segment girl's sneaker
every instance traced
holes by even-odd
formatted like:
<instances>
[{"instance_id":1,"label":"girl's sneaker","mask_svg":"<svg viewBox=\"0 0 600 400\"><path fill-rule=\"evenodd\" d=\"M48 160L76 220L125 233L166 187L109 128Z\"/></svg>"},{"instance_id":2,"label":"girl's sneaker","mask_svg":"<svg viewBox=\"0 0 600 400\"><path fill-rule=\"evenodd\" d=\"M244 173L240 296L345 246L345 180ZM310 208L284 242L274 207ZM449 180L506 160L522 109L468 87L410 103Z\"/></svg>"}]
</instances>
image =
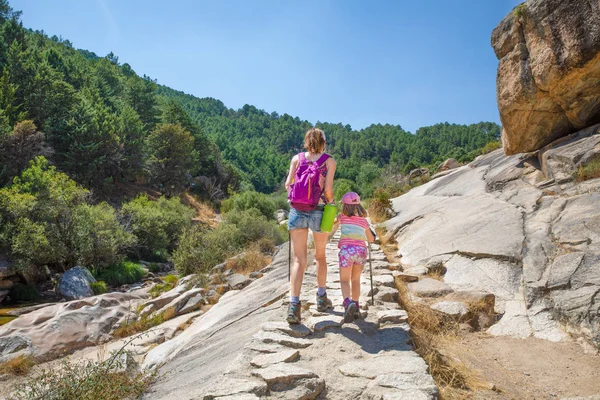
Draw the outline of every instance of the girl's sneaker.
<instances>
[{"instance_id":1,"label":"girl's sneaker","mask_svg":"<svg viewBox=\"0 0 600 400\"><path fill-rule=\"evenodd\" d=\"M295 304L290 302L288 308L287 316L286 321L290 324L300 324L301 320L301 303Z\"/></svg>"},{"instance_id":2,"label":"girl's sneaker","mask_svg":"<svg viewBox=\"0 0 600 400\"><path fill-rule=\"evenodd\" d=\"M356 317L356 313L360 311L359 310L355 302L351 301L350 301L346 307L345 306L344 321L346 323L350 323L354 321Z\"/></svg>"}]
</instances>

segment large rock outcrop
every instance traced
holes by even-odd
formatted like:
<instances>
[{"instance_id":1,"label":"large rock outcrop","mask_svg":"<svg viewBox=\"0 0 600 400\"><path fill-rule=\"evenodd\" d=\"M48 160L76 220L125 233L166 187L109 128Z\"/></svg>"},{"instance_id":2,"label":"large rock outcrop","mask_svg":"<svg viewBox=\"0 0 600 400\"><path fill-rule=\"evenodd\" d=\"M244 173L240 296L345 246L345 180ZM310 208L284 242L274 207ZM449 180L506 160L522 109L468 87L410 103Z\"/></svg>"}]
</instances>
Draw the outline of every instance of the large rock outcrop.
<instances>
[{"instance_id":1,"label":"large rock outcrop","mask_svg":"<svg viewBox=\"0 0 600 400\"><path fill-rule=\"evenodd\" d=\"M558 138L600 122L600 2L596 0L591 1L573 0L529 0L514 9L493 31L491 42L499 61L497 80L497 99L503 128L502 137L505 153L509 155L536 150Z\"/></svg>"},{"instance_id":2,"label":"large rock outcrop","mask_svg":"<svg viewBox=\"0 0 600 400\"><path fill-rule=\"evenodd\" d=\"M0 363L21 355L31 356L40 361L45 361L64 356L84 347L92 346L106 342L111 339L111 332L123 323L126 319L135 317L134 311L138 303L149 297L145 291L141 290L136 292L126 293L111 293L80 300L50 305L21 316L0 328Z\"/></svg>"},{"instance_id":3,"label":"large rock outcrop","mask_svg":"<svg viewBox=\"0 0 600 400\"><path fill-rule=\"evenodd\" d=\"M454 170L450 174L433 180L392 201L397 216L386 222L388 232L398 241L398 257L407 273L423 274L430 272L441 273L443 282L456 292L477 291L493 294L495 298L495 310L502 318L489 329L490 333L524 337L533 336L558 341L568 338L570 333L584 338L600 347L600 178L581 181L581 169L597 163L600 158L600 124L559 140L541 149L537 157L525 155L504 156L501 150L480 157L470 164ZM452 300L438 297L436 301Z\"/></svg>"}]
</instances>

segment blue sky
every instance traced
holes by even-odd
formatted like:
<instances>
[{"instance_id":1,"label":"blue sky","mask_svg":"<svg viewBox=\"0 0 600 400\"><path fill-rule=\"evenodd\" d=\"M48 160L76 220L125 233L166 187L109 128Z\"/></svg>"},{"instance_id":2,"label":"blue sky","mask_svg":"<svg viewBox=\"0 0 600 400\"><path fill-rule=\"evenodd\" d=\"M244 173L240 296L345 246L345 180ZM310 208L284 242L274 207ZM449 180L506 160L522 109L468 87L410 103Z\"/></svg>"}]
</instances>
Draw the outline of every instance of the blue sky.
<instances>
[{"instance_id":1,"label":"blue sky","mask_svg":"<svg viewBox=\"0 0 600 400\"><path fill-rule=\"evenodd\" d=\"M213 97L236 109L247 103L270 112L286 113L311 121L342 122L358 129L377 123L397 124L413 133L417 128L441 122L464 123L499 120L495 97L495 81L497 61L490 45L491 31L519 0L377 0L313 0L297 1L261 0L164 1L146 0L11 0L11 7L23 11L24 26L70 40L78 48L84 48L103 56L113 51L122 63L128 62L137 73L149 75L160 83L202 97Z\"/></svg>"}]
</instances>

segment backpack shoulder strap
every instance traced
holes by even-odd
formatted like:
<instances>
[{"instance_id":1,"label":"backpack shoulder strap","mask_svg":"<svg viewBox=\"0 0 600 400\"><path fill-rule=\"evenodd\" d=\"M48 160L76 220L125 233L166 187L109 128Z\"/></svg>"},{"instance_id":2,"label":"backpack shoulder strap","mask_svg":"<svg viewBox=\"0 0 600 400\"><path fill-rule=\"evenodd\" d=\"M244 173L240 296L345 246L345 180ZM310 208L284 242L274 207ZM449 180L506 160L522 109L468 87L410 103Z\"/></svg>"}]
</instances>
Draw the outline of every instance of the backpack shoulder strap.
<instances>
[{"instance_id":1,"label":"backpack shoulder strap","mask_svg":"<svg viewBox=\"0 0 600 400\"><path fill-rule=\"evenodd\" d=\"M323 154L322 154L320 158L316 161L317 167L319 167L319 168L326 163L327 160L331 157L329 154L325 153Z\"/></svg>"},{"instance_id":2,"label":"backpack shoulder strap","mask_svg":"<svg viewBox=\"0 0 600 400\"><path fill-rule=\"evenodd\" d=\"M306 162L307 161L305 155L305 153L303 152L299 153L298 154L298 158L299 164L302 164Z\"/></svg>"}]
</instances>

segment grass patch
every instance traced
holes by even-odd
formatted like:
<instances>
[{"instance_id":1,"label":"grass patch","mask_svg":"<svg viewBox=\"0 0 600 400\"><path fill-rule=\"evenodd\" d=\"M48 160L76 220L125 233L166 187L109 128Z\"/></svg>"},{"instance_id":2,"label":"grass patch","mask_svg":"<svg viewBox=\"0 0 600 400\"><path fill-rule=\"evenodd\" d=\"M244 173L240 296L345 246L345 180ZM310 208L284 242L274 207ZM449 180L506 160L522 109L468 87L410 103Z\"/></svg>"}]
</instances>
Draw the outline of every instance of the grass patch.
<instances>
[{"instance_id":1,"label":"grass patch","mask_svg":"<svg viewBox=\"0 0 600 400\"><path fill-rule=\"evenodd\" d=\"M168 291L174 288L178 281L178 278L174 275L170 274L161 278L164 282L155 285L150 289L149 293L151 297L155 298Z\"/></svg>"},{"instance_id":2,"label":"grass patch","mask_svg":"<svg viewBox=\"0 0 600 400\"><path fill-rule=\"evenodd\" d=\"M37 365L36 364L33 358L26 356L21 355L8 361L4 362L0 364L0 374L7 374L23 376L28 374L33 366Z\"/></svg>"},{"instance_id":3,"label":"grass patch","mask_svg":"<svg viewBox=\"0 0 600 400\"><path fill-rule=\"evenodd\" d=\"M369 201L369 215L371 219L374 223L382 222L390 218L390 210L392 206L389 193L382 189L377 189L374 194L373 198Z\"/></svg>"},{"instance_id":4,"label":"grass patch","mask_svg":"<svg viewBox=\"0 0 600 400\"><path fill-rule=\"evenodd\" d=\"M36 287L33 285L16 284L10 291L10 296L13 301L20 302L29 302L39 300L41 297L41 295Z\"/></svg>"},{"instance_id":5,"label":"grass patch","mask_svg":"<svg viewBox=\"0 0 600 400\"><path fill-rule=\"evenodd\" d=\"M514 10L514 14L518 19L525 17L527 11L526 4L523 2L515 7Z\"/></svg>"},{"instance_id":6,"label":"grass patch","mask_svg":"<svg viewBox=\"0 0 600 400\"><path fill-rule=\"evenodd\" d=\"M129 261L125 261L111 266L106 269L97 272L97 279L101 280L112 286L119 286L125 284L130 284L138 282L146 275L146 270L139 264Z\"/></svg>"},{"instance_id":7,"label":"grass patch","mask_svg":"<svg viewBox=\"0 0 600 400\"><path fill-rule=\"evenodd\" d=\"M98 295L103 294L108 292L108 288L106 283L103 281L96 281L98 282L94 282L90 285L95 295Z\"/></svg>"},{"instance_id":8,"label":"grass patch","mask_svg":"<svg viewBox=\"0 0 600 400\"><path fill-rule=\"evenodd\" d=\"M579 167L577 173L577 181L581 182L592 179L600 178L600 158L597 158Z\"/></svg>"},{"instance_id":9,"label":"grass patch","mask_svg":"<svg viewBox=\"0 0 600 400\"><path fill-rule=\"evenodd\" d=\"M260 270L266 266L271 262L271 258L265 255L257 249L247 251L240 256L227 260L226 265L226 269L230 269L234 272L246 275Z\"/></svg>"},{"instance_id":10,"label":"grass patch","mask_svg":"<svg viewBox=\"0 0 600 400\"><path fill-rule=\"evenodd\" d=\"M166 321L164 313L159 313L152 316L146 315L136 318L127 321L113 332L113 336L116 338L123 338L131 336L139 333L144 332Z\"/></svg>"},{"instance_id":11,"label":"grass patch","mask_svg":"<svg viewBox=\"0 0 600 400\"><path fill-rule=\"evenodd\" d=\"M42 371L38 376L32 377L25 382L14 387L14 392L10 398L16 400L44 400L49 399L72 400L115 400L139 398L156 378L156 373L145 370L139 371L128 368L127 359L131 357L124 350L128 343L118 351L112 353L108 359L101 361L93 361L75 362L63 361L60 367Z\"/></svg>"}]
</instances>

